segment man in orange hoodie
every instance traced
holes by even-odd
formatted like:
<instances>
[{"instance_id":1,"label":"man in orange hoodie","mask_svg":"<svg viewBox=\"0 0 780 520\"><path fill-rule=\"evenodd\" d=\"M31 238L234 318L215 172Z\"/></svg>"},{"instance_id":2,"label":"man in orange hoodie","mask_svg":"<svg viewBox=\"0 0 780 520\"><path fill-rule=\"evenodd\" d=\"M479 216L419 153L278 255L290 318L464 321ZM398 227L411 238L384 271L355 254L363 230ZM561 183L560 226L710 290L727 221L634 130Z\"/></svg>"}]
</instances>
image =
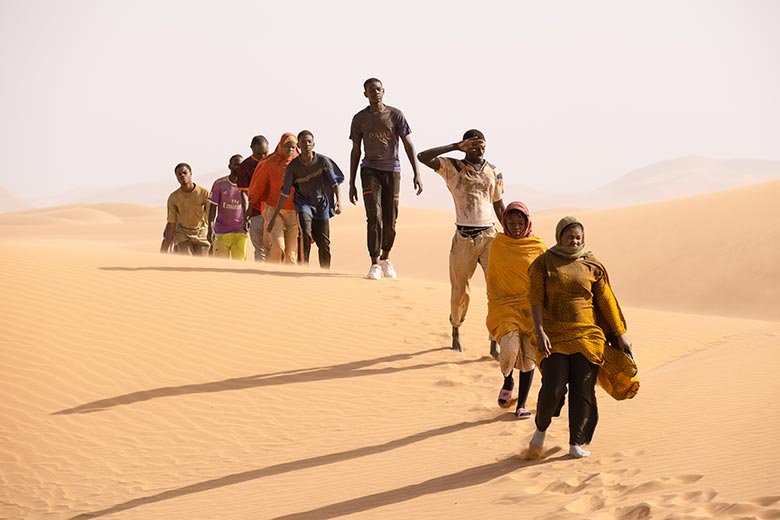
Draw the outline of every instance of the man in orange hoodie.
<instances>
[{"instance_id":1,"label":"man in orange hoodie","mask_svg":"<svg viewBox=\"0 0 780 520\"><path fill-rule=\"evenodd\" d=\"M257 207L261 202L265 202L264 218L268 223L278 203L282 188L287 165L298 156L297 147L298 143L295 135L287 131L282 136L273 153L269 155L259 162L252 177L248 192L250 202ZM297 216L293 203L293 197L289 197L280 208L279 215L270 231L270 250L265 258L270 262L294 264L297 260L299 227Z\"/></svg>"}]
</instances>

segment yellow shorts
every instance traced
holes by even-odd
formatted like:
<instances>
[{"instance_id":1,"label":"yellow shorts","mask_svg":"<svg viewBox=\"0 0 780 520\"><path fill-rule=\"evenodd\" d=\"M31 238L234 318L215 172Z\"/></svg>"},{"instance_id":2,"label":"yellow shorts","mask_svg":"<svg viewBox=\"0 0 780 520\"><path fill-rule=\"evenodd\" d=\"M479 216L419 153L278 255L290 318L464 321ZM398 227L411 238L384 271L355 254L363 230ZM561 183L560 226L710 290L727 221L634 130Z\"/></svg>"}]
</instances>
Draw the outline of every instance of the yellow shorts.
<instances>
[{"instance_id":1,"label":"yellow shorts","mask_svg":"<svg viewBox=\"0 0 780 520\"><path fill-rule=\"evenodd\" d=\"M213 245L213 253L215 257L231 258L237 260L246 260L247 233L225 233L223 234L215 234Z\"/></svg>"}]
</instances>

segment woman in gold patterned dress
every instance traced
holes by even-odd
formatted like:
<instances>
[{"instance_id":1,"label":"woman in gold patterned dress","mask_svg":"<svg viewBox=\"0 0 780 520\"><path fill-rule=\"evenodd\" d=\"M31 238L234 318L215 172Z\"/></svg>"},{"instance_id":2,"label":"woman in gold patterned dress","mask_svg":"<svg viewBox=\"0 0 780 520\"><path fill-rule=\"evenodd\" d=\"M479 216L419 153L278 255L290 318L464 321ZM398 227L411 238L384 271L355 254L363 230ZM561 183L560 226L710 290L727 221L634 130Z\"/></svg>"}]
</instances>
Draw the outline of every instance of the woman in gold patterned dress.
<instances>
[{"instance_id":1,"label":"woman in gold patterned dress","mask_svg":"<svg viewBox=\"0 0 780 520\"><path fill-rule=\"evenodd\" d=\"M576 458L586 457L591 453L581 447L590 443L598 418L595 390L599 367L603 362L604 350L608 337L617 348L630 353L632 344L626 333L626 323L610 285L606 269L585 246L583 225L576 217L565 217L556 226L556 245L536 259L529 269L531 287L529 297L538 353L537 362L542 372L542 384L539 394L535 419L537 429L530 443L529 455L533 457L541 454L546 431L559 412L568 387L569 399L569 454Z\"/></svg>"}]
</instances>

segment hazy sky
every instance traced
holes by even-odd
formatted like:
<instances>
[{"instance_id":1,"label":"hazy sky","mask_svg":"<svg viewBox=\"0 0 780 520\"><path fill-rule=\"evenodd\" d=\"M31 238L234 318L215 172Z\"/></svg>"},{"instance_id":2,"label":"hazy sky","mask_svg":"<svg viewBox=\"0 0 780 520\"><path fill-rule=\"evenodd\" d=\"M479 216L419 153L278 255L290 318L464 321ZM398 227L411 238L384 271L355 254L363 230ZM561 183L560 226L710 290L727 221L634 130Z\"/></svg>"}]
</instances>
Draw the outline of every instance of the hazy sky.
<instances>
[{"instance_id":1,"label":"hazy sky","mask_svg":"<svg viewBox=\"0 0 780 520\"><path fill-rule=\"evenodd\" d=\"M410 123L417 150L458 140L464 129L481 128L488 138L488 158L503 169L508 182L542 190L584 192L649 163L686 155L704 155L719 158L780 159L780 1L497 1L401 1L390 2L326 1L262 2L0 0L0 133L0 186L31 200L71 191L169 180L175 190L173 167L180 160L191 163L198 179L218 173L233 153L249 154L248 143L253 134L264 133L274 147L283 131L313 130L319 150L348 170L349 126L353 114L368 104L362 94L362 81L371 75L382 79L386 87L385 103L402 109ZM421 165L428 187L442 181ZM408 194L412 178L403 181Z\"/></svg>"}]
</instances>

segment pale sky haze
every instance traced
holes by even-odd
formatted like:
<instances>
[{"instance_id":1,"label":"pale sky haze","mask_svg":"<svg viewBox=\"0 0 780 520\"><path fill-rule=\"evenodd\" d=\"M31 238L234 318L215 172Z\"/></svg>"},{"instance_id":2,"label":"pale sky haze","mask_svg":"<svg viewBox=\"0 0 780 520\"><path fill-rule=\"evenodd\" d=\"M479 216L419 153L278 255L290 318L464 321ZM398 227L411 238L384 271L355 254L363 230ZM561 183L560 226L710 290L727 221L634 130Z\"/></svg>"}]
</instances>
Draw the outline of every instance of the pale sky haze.
<instances>
[{"instance_id":1,"label":"pale sky haze","mask_svg":"<svg viewBox=\"0 0 780 520\"><path fill-rule=\"evenodd\" d=\"M316 136L317 150L335 159L347 174L350 144L348 137L351 117L366 105L361 83L372 75L384 80L387 104L402 109L409 120L416 150L456 141L469 128L483 129L488 139L487 157L503 169L508 183L557 192L585 192L650 163L687 155L780 160L780 1L596 1L592 2L460 1L333 2L35 1L0 0L0 143L0 186L28 200L72 192L170 180L171 191L177 187L172 168L180 160L192 164L196 178L219 173L233 153L248 155L251 135L265 134L273 147L283 132L310 129ZM442 195L441 179L420 165L430 197ZM410 168L403 157L405 198L411 191Z\"/></svg>"}]
</instances>

